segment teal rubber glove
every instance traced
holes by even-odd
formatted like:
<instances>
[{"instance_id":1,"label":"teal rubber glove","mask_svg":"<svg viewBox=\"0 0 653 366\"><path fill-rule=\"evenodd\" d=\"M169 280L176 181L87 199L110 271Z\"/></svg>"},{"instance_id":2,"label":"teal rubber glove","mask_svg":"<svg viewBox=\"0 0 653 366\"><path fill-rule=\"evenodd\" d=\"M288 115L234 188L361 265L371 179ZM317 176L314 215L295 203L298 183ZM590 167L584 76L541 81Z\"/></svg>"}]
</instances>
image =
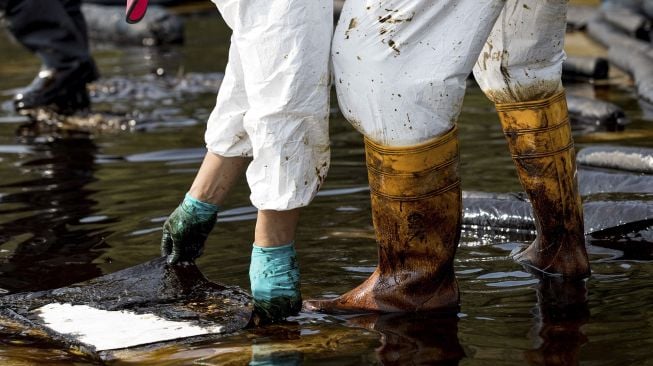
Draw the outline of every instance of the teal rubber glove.
<instances>
[{"instance_id":1,"label":"teal rubber glove","mask_svg":"<svg viewBox=\"0 0 653 366\"><path fill-rule=\"evenodd\" d=\"M254 323L271 322L282 320L289 316L297 314L301 309L302 303L300 289L300 274L295 251L294 242L280 247L266 248L260 247L255 244L253 246L249 273L254 304Z\"/></svg>"},{"instance_id":2,"label":"teal rubber glove","mask_svg":"<svg viewBox=\"0 0 653 366\"><path fill-rule=\"evenodd\" d=\"M202 254L205 242L217 219L218 206L200 201L192 197L187 193L183 201L164 223L161 250L162 256L167 256L167 263L174 264L185 262L192 262Z\"/></svg>"}]
</instances>

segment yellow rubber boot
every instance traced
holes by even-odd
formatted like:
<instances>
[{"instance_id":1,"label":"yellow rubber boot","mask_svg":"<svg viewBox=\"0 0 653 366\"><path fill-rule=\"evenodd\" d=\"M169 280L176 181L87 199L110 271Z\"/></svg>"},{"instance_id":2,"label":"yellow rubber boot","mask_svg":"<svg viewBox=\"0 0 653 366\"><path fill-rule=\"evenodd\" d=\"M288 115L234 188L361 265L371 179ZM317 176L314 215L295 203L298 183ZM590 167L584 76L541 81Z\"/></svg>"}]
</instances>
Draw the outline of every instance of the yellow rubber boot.
<instances>
[{"instance_id":1,"label":"yellow rubber boot","mask_svg":"<svg viewBox=\"0 0 653 366\"><path fill-rule=\"evenodd\" d=\"M532 203L537 231L537 239L525 250L513 257L522 264L547 274L568 277L584 277L590 274L589 262L585 247L582 206L577 184L575 154L564 91L549 98L528 102L497 104L496 108L522 185Z\"/></svg>"},{"instance_id":2,"label":"yellow rubber boot","mask_svg":"<svg viewBox=\"0 0 653 366\"><path fill-rule=\"evenodd\" d=\"M418 145L407 147L388 147L366 140L366 156L371 194L372 215L378 244L379 261L376 270L364 283L336 299L305 301L305 309L327 312L394 312L448 310L457 310L459 302L458 286L454 274L453 261L460 234L461 212L461 194L458 167L459 154L457 132L455 128L443 136Z\"/></svg>"}]
</instances>

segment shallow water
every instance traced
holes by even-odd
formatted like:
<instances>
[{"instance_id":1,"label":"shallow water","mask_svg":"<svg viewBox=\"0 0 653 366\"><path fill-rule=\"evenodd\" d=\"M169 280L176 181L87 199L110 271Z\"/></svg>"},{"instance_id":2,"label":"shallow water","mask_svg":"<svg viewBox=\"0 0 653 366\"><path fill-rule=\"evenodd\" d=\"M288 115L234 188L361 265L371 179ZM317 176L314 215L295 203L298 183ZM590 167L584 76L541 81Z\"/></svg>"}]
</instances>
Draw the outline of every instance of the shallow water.
<instances>
[{"instance_id":1,"label":"shallow water","mask_svg":"<svg viewBox=\"0 0 653 366\"><path fill-rule=\"evenodd\" d=\"M499 237L466 232L455 260L462 296L462 308L457 318L398 316L334 317L303 313L286 324L242 332L221 339L141 348L108 355L111 364L248 364L300 364L349 365L370 364L555 365L581 364L601 365L652 365L653 329L653 265L637 259L621 260L619 251L590 247L593 275L587 282L562 289L554 283L543 283L506 257L518 243L507 243ZM12 114L8 102L12 89L28 83L38 67L38 60L0 35L0 232L0 293L56 288L135 265L158 255L161 224L183 197L201 161L204 123L214 103L215 94L177 94L160 97L97 98L96 109L121 113L135 110L150 115L169 116L143 131L105 131L90 139L51 140L41 137L27 144L14 136L23 119ZM302 271L303 297L334 296L357 285L372 272L376 260L361 137L340 116L331 119L332 167L322 193L303 213L297 244ZM186 46L162 51L102 47L94 50L104 77L130 76L138 78L160 67L172 76L182 72L218 72L225 67L229 32L216 16L188 18ZM516 191L520 189L496 116L478 88L470 86L460 119L463 189L496 192ZM243 182L231 196L198 264L211 280L248 287L247 270L255 214L249 207L247 186ZM633 122L624 133L599 133L577 137L578 147L598 142L653 147L651 122L644 121L631 88L613 86L596 89L569 85L571 91L595 93L623 107ZM0 340L0 361L4 364L84 364L88 360L61 349L18 336ZM556 302L564 297L576 305L560 309ZM582 302L586 289L589 302Z\"/></svg>"}]
</instances>

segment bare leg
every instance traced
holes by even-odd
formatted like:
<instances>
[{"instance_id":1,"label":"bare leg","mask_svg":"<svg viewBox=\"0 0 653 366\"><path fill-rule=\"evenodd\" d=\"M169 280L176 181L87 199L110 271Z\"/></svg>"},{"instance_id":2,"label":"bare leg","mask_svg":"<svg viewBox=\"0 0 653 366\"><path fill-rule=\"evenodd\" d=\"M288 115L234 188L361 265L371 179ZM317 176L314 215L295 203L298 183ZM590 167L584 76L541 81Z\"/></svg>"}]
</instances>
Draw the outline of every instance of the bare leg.
<instances>
[{"instance_id":1,"label":"bare leg","mask_svg":"<svg viewBox=\"0 0 653 366\"><path fill-rule=\"evenodd\" d=\"M284 245L294 241L296 227L298 223L300 210L297 209L287 211L259 210L257 220L255 232L255 238L254 242L261 247L274 247Z\"/></svg>"},{"instance_id":2,"label":"bare leg","mask_svg":"<svg viewBox=\"0 0 653 366\"><path fill-rule=\"evenodd\" d=\"M240 157L225 157L207 152L203 162L189 191L192 196L201 201L221 206L226 198L229 192L243 175L251 159ZM294 240L295 232L299 218L299 208L287 211L261 210L258 213L254 242L260 247L273 247L287 244Z\"/></svg>"},{"instance_id":3,"label":"bare leg","mask_svg":"<svg viewBox=\"0 0 653 366\"><path fill-rule=\"evenodd\" d=\"M279 320L298 313L301 309L300 275L293 242L299 216L299 208L287 211L259 210L255 232L255 243L253 247L249 273L252 293L254 300L254 312L251 322L258 325L264 322Z\"/></svg>"}]
</instances>

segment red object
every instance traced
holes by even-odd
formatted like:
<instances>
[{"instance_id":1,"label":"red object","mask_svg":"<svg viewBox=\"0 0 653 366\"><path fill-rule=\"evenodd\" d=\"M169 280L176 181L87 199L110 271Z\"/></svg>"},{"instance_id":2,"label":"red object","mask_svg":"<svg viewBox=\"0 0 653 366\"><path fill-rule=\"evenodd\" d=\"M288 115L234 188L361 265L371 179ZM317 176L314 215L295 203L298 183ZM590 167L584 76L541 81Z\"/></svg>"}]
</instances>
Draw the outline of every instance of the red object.
<instances>
[{"instance_id":1,"label":"red object","mask_svg":"<svg viewBox=\"0 0 653 366\"><path fill-rule=\"evenodd\" d=\"M131 23L131 24L139 22L144 16L147 10L148 0L127 0L126 9L126 19L127 23Z\"/></svg>"}]
</instances>

